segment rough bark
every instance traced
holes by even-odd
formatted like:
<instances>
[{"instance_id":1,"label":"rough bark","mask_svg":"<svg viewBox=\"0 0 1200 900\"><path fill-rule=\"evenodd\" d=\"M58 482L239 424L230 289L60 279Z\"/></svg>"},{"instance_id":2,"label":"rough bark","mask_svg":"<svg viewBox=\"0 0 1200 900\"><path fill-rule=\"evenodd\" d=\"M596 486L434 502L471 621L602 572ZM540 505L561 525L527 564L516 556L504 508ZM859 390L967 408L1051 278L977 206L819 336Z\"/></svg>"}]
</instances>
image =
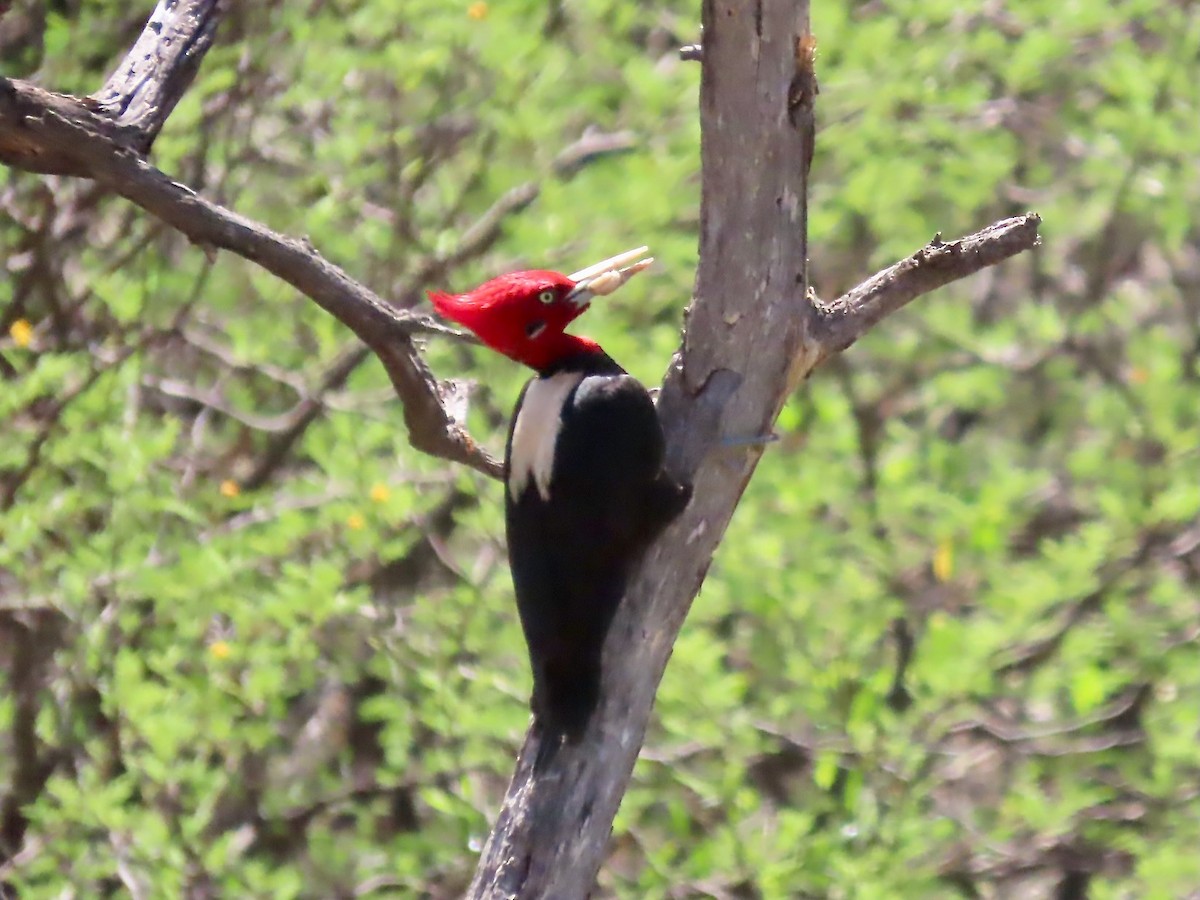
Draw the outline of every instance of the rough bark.
<instances>
[{"instance_id":1,"label":"rough bark","mask_svg":"<svg viewBox=\"0 0 1200 900\"><path fill-rule=\"evenodd\" d=\"M213 42L218 24L225 9L226 0L159 0L139 39L109 77L104 86L91 97L98 109L114 119L129 136L130 145L143 154L147 153L166 119L192 82L205 54Z\"/></svg>"},{"instance_id":2,"label":"rough bark","mask_svg":"<svg viewBox=\"0 0 1200 900\"><path fill-rule=\"evenodd\" d=\"M137 42L116 67L104 86L92 96L82 98L48 91L27 82L0 78L0 99L11 112L21 111L34 115L53 114L68 121L80 120L112 144L145 156L168 117L193 80L205 53L211 46L225 6L225 0L160 0ZM16 168L38 173L93 177L85 163L70 148L54 147L24 132L12 118L0 127L0 161Z\"/></svg>"}]
</instances>

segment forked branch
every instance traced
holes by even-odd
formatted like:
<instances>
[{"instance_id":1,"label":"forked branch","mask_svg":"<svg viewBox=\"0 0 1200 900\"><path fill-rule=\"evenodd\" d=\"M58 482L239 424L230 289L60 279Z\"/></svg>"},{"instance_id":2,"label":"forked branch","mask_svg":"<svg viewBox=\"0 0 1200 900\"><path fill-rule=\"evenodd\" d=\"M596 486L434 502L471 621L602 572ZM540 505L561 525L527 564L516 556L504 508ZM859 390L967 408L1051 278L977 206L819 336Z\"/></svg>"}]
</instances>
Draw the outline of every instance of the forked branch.
<instances>
[{"instance_id":1,"label":"forked branch","mask_svg":"<svg viewBox=\"0 0 1200 900\"><path fill-rule=\"evenodd\" d=\"M501 464L476 444L448 410L455 386L438 383L411 340L418 333L458 334L427 317L395 308L321 256L308 242L286 237L202 197L149 164L143 157L193 76L213 39L224 0L163 1L155 10L141 37L101 90L89 99L51 93L29 83L0 77L0 162L25 171L91 178L153 214L202 247L226 249L256 263L291 284L347 326L380 358L400 399L411 442L417 449L469 466L496 478ZM538 194L536 185L524 185L506 194L468 233L447 259L430 261L425 268L432 274L486 249L497 238L505 217L528 206Z\"/></svg>"}]
</instances>

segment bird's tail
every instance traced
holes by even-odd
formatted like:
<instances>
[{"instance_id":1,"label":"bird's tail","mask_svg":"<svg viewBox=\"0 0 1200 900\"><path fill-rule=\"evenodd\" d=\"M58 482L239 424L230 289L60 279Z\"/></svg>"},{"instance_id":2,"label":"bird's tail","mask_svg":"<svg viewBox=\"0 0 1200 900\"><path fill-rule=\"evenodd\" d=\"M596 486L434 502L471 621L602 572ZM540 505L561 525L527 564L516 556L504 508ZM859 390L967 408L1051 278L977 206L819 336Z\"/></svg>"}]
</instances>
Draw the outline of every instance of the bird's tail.
<instances>
[{"instance_id":1,"label":"bird's tail","mask_svg":"<svg viewBox=\"0 0 1200 900\"><path fill-rule=\"evenodd\" d=\"M540 770L548 764L564 741L573 744L580 743L599 701L601 672L599 661L577 660L548 661L543 665L540 682L535 689L534 712L541 729L542 737L535 769Z\"/></svg>"}]
</instances>

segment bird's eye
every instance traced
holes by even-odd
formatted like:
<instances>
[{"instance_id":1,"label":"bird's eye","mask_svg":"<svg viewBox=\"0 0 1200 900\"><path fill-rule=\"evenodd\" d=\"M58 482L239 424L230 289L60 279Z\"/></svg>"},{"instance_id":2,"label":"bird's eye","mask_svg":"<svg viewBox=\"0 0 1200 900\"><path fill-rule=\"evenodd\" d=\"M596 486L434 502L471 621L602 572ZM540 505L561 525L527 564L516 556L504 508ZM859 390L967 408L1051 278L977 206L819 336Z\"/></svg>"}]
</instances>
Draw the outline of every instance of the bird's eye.
<instances>
[{"instance_id":1,"label":"bird's eye","mask_svg":"<svg viewBox=\"0 0 1200 900\"><path fill-rule=\"evenodd\" d=\"M538 298L541 303L545 304L549 304L554 302L556 298L555 291L547 289L539 293Z\"/></svg>"}]
</instances>

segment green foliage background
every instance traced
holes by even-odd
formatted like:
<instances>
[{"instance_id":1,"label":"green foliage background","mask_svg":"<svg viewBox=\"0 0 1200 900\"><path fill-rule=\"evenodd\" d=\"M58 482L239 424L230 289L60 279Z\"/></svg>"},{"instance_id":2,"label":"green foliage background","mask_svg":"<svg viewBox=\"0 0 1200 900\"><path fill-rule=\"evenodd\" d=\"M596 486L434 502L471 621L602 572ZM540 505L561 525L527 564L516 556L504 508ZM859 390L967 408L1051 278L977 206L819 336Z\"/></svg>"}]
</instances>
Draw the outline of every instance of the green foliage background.
<instances>
[{"instance_id":1,"label":"green foliage background","mask_svg":"<svg viewBox=\"0 0 1200 900\"><path fill-rule=\"evenodd\" d=\"M1032 208L1044 215L1042 248L920 301L814 375L788 405L675 650L643 757L619 815L599 897L1182 897L1200 887L1200 591L1200 168L1200 12L1184 2L892 1L813 4L821 87L811 222L813 283L829 299L941 232L953 236ZM204 252L94 185L0 171L0 665L0 879L26 897L77 896L456 896L468 881L527 722L527 672L503 553L500 486L412 451L383 371L331 317L250 263ZM675 347L695 267L699 201L698 66L679 62L676 48L699 37L695 3L275 0L234 6L197 80L156 143L154 163L199 191L282 232L308 235L324 254L398 304L418 303L425 287L464 289L498 271L526 265L571 269L644 240L661 264L588 316L585 329L640 378L656 383ZM91 92L137 36L150 5L73 0L49 5L36 80L57 91ZM477 348L433 339L427 356L440 376L474 380L469 426L495 452L524 373ZM495 200L527 180L541 185L536 204L507 221L501 241L426 285L417 273L448 253ZM555 160L590 129L630 132L632 148L565 172Z\"/></svg>"}]
</instances>

